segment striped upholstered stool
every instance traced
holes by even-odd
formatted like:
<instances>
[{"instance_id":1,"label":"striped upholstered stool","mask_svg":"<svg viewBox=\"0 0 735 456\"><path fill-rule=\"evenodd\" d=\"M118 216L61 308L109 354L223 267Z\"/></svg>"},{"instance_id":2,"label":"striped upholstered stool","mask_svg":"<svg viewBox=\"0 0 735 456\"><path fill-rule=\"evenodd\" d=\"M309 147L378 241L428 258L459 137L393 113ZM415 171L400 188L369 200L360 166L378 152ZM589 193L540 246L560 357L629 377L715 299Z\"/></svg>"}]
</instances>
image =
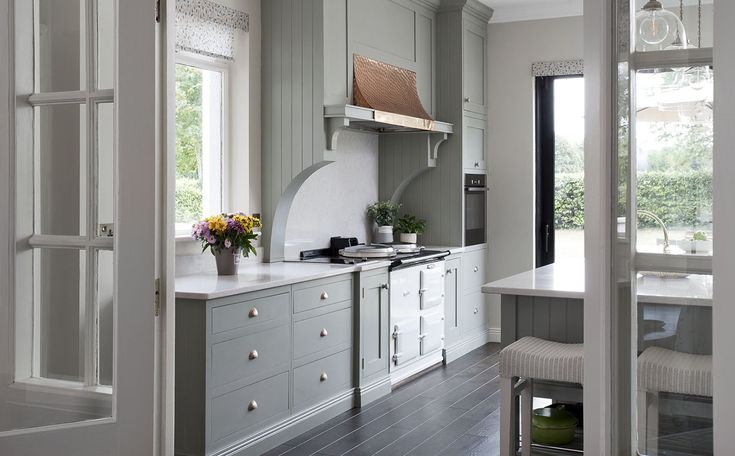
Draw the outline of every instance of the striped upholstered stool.
<instances>
[{"instance_id":1,"label":"striped upholstered stool","mask_svg":"<svg viewBox=\"0 0 735 456\"><path fill-rule=\"evenodd\" d=\"M678 352L659 347L649 347L638 357L638 446L639 454L646 455L656 455L658 444L658 393L663 392L694 396L712 397L712 357L708 355L697 355Z\"/></svg>"},{"instance_id":2,"label":"striped upholstered stool","mask_svg":"<svg viewBox=\"0 0 735 456\"><path fill-rule=\"evenodd\" d=\"M531 456L531 428L534 380L542 380L581 384L583 380L583 344L565 344L532 337L525 337L504 348L500 354L501 408L500 433L501 456L516 455L518 439L516 424L518 420L516 414L518 397L521 397L521 418L522 456Z\"/></svg>"}]
</instances>

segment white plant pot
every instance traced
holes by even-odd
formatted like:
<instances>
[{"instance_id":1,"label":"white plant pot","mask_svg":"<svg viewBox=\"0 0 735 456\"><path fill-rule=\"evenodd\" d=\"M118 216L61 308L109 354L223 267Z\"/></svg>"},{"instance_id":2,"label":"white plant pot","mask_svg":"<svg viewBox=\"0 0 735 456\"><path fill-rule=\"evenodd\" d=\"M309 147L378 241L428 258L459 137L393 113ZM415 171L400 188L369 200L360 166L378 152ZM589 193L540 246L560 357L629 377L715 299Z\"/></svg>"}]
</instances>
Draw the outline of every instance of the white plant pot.
<instances>
[{"instance_id":1,"label":"white plant pot","mask_svg":"<svg viewBox=\"0 0 735 456\"><path fill-rule=\"evenodd\" d=\"M412 244L416 244L417 242L417 234L415 233L400 233L399 238L401 243Z\"/></svg>"},{"instance_id":2,"label":"white plant pot","mask_svg":"<svg viewBox=\"0 0 735 456\"><path fill-rule=\"evenodd\" d=\"M394 238L393 237L393 226L379 226L375 232L374 243L392 243Z\"/></svg>"}]
</instances>

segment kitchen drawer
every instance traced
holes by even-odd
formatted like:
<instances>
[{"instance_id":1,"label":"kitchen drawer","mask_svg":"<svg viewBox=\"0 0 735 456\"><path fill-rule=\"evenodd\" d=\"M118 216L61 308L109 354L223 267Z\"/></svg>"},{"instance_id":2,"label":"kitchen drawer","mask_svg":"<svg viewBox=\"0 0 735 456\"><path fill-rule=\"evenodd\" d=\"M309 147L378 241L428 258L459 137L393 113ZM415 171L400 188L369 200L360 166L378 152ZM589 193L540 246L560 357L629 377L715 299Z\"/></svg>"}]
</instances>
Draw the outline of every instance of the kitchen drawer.
<instances>
[{"instance_id":1,"label":"kitchen drawer","mask_svg":"<svg viewBox=\"0 0 735 456\"><path fill-rule=\"evenodd\" d=\"M275 370L280 367L286 369L290 366L290 353L284 346L283 342L290 339L290 324L285 324L280 326L233 339L213 344L211 348L211 386L221 386L237 380L247 380Z\"/></svg>"},{"instance_id":2,"label":"kitchen drawer","mask_svg":"<svg viewBox=\"0 0 735 456\"><path fill-rule=\"evenodd\" d=\"M294 387L294 404L297 409L320 402L352 387L352 350L346 350L294 369L293 383Z\"/></svg>"},{"instance_id":3,"label":"kitchen drawer","mask_svg":"<svg viewBox=\"0 0 735 456\"><path fill-rule=\"evenodd\" d=\"M277 320L288 321L290 298L289 292L252 299L243 302L220 306L212 308L211 321L211 333L216 334L235 329L255 327L260 324Z\"/></svg>"},{"instance_id":4,"label":"kitchen drawer","mask_svg":"<svg viewBox=\"0 0 735 456\"><path fill-rule=\"evenodd\" d=\"M481 291L477 291L464 295L461 305L462 312L461 319L461 332L463 336L470 333L486 328L487 324L487 305L485 296Z\"/></svg>"},{"instance_id":5,"label":"kitchen drawer","mask_svg":"<svg viewBox=\"0 0 735 456\"><path fill-rule=\"evenodd\" d=\"M332 281L322 281L312 282L305 284L308 287L297 289L295 286L293 292L294 298L294 313L297 313L344 301L351 300L353 296L352 279L334 281L332 278ZM311 286L309 285L316 283L318 285Z\"/></svg>"},{"instance_id":6,"label":"kitchen drawer","mask_svg":"<svg viewBox=\"0 0 735 456\"><path fill-rule=\"evenodd\" d=\"M238 431L242 431L251 428L262 428L274 420L286 415L289 411L288 389L289 381L288 371L275 376L256 383L216 397L211 400L211 440L216 441Z\"/></svg>"},{"instance_id":7,"label":"kitchen drawer","mask_svg":"<svg viewBox=\"0 0 735 456\"><path fill-rule=\"evenodd\" d=\"M345 344L350 344L352 339L352 308L347 308L338 311L295 322L294 327L293 352L295 359L311 354L330 350L340 346L344 348Z\"/></svg>"},{"instance_id":8,"label":"kitchen drawer","mask_svg":"<svg viewBox=\"0 0 735 456\"><path fill-rule=\"evenodd\" d=\"M482 286L486 281L486 274L487 250L485 249L464 253L462 264L462 272L465 290L473 292Z\"/></svg>"}]
</instances>

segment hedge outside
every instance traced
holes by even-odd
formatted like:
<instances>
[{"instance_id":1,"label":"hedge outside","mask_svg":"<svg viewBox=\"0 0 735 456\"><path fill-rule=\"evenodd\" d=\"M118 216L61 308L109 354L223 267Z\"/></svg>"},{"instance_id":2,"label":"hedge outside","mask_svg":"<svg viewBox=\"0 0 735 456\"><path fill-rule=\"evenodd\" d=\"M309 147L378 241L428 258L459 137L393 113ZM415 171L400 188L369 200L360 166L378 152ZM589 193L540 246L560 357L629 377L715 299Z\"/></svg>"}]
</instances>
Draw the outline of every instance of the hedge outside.
<instances>
[{"instance_id":1,"label":"hedge outside","mask_svg":"<svg viewBox=\"0 0 735 456\"><path fill-rule=\"evenodd\" d=\"M708 172L671 173L665 172L643 172L638 175L637 198L638 209L652 212L658 216L669 226L699 226L711 222L712 192L712 174ZM582 229L584 220L584 183L582 174L559 174L556 179L555 190L555 229ZM642 216L639 220L639 227L656 227L656 221Z\"/></svg>"},{"instance_id":2,"label":"hedge outside","mask_svg":"<svg viewBox=\"0 0 735 456\"><path fill-rule=\"evenodd\" d=\"M202 216L203 198L202 196L201 185L197 179L178 177L176 183L175 199L176 203L176 213L175 218L177 223L188 223L198 221Z\"/></svg>"}]
</instances>

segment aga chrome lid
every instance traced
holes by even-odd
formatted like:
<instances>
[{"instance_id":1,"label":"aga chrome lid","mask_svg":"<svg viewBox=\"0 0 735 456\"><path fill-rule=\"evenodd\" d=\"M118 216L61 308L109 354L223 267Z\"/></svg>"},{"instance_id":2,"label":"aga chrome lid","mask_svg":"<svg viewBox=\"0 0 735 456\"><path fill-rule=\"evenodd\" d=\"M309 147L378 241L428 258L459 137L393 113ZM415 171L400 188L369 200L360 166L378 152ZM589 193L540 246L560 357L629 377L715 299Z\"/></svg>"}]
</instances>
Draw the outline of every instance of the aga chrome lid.
<instances>
[{"instance_id":1,"label":"aga chrome lid","mask_svg":"<svg viewBox=\"0 0 735 456\"><path fill-rule=\"evenodd\" d=\"M387 258L395 256L396 252L394 248L389 246L375 244L377 245L360 245L347 247L339 250L339 255L351 258Z\"/></svg>"}]
</instances>

